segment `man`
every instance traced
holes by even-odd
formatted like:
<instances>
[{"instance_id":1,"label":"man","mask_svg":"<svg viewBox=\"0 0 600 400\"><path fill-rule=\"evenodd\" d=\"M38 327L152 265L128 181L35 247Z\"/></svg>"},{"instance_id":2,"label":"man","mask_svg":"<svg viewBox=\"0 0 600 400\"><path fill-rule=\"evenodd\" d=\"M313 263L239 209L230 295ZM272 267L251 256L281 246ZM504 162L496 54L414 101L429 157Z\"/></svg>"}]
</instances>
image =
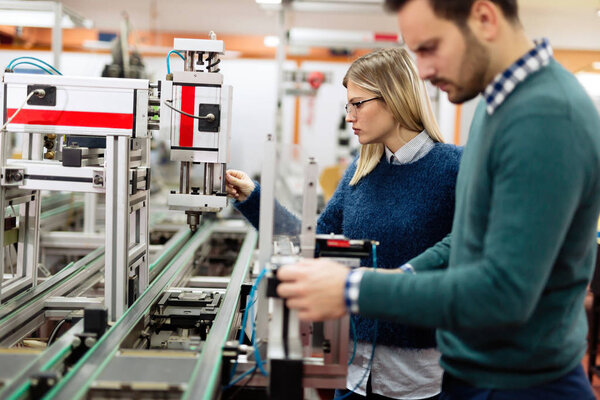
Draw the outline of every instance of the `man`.
<instances>
[{"instance_id":1,"label":"man","mask_svg":"<svg viewBox=\"0 0 600 400\"><path fill-rule=\"evenodd\" d=\"M457 104L483 94L474 117L458 175L455 216L451 235L400 269L416 273L385 273L361 269L350 272L344 266L325 260L308 261L280 269L278 294L286 298L288 306L299 310L299 318L317 320L340 317L348 311L438 329L437 339L445 372L441 399L594 399L580 364L585 351L587 327L583 301L594 263L596 223L600 209L600 121L594 106L574 77L554 60L548 41L531 42L526 36L518 18L516 0L387 0L388 7L398 12L398 20L406 45L416 54L420 75L448 93L449 100Z\"/></svg>"}]
</instances>

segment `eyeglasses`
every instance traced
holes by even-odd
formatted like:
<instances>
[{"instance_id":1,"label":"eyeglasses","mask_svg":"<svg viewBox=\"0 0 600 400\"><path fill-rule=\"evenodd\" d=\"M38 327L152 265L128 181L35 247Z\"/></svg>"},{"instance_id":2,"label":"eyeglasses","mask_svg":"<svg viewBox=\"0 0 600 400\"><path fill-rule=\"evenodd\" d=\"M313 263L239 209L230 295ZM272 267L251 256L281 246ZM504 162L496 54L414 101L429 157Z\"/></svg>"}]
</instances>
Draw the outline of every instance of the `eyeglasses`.
<instances>
[{"instance_id":1,"label":"eyeglasses","mask_svg":"<svg viewBox=\"0 0 600 400\"><path fill-rule=\"evenodd\" d=\"M382 97L377 96L379 97L375 97L355 102L347 103L345 107L346 114L350 114L354 116L356 116L357 112L361 105L365 103L373 100L382 99Z\"/></svg>"}]
</instances>

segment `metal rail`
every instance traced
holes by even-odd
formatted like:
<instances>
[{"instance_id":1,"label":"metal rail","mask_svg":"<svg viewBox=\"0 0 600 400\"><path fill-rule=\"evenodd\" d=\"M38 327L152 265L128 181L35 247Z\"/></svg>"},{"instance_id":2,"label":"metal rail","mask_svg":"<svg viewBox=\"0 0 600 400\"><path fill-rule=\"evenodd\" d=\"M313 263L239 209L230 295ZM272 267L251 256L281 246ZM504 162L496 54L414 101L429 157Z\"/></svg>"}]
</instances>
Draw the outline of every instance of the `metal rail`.
<instances>
[{"instance_id":1,"label":"metal rail","mask_svg":"<svg viewBox=\"0 0 600 400\"><path fill-rule=\"evenodd\" d=\"M222 349L227 339L240 299L241 286L248 275L251 255L256 246L258 235L256 230L248 230L236 261L223 303L216 318L202 352L193 370L183 399L210 399L218 397L217 392L221 387L220 382L222 359Z\"/></svg>"},{"instance_id":2,"label":"metal rail","mask_svg":"<svg viewBox=\"0 0 600 400\"><path fill-rule=\"evenodd\" d=\"M0 392L0 398L11 400L21 398L29 389L31 384L30 379L35 373L47 371L61 359L70 353L75 335L83 331L83 320L80 320L45 351L31 363L28 367L23 370L6 386Z\"/></svg>"},{"instance_id":3,"label":"metal rail","mask_svg":"<svg viewBox=\"0 0 600 400\"><path fill-rule=\"evenodd\" d=\"M81 320L57 340L58 341L42 353L25 369L18 374L9 384L0 391L0 398L18 399L30 389L30 377L37 373L46 371L52 368L57 363L64 359L64 356L70 354L72 341L76 334L81 333L83 329L83 323ZM185 228L178 232L165 244L166 250L150 267L152 273L151 280L162 271L164 267L183 246L191 235L189 230ZM85 258L79 261L77 265L68 266L68 275L65 267L61 272L65 271L60 277L59 274L52 278L54 282L46 281L46 289L60 282L70 275L78 272L78 267L85 266L86 259L93 259L103 255L103 248L99 248ZM31 293L25 293L27 298L19 298L18 304L25 304L41 292L32 288ZM6 304L6 307L13 311L20 305L14 304ZM36 288L46 290L39 286Z\"/></svg>"},{"instance_id":4,"label":"metal rail","mask_svg":"<svg viewBox=\"0 0 600 400\"><path fill-rule=\"evenodd\" d=\"M73 274L79 272L82 267L84 267L95 259L103 254L104 248L100 247L80 260L75 263L71 263L63 268L57 273L47 280L36 286L20 294L4 303L0 307L0 318L2 318L34 299L46 291L51 289Z\"/></svg>"},{"instance_id":5,"label":"metal rail","mask_svg":"<svg viewBox=\"0 0 600 400\"><path fill-rule=\"evenodd\" d=\"M104 257L102 253L94 259L86 257L73 266L79 265L79 267L70 272L59 281L41 293L38 293L34 290L26 296L16 302L15 307L10 313L0 320L0 346L9 346L13 344L14 337L9 335L19 327L43 311L46 299L53 296L60 296L65 294L72 290L91 276L99 271L104 264ZM91 253L96 255L96 252Z\"/></svg>"},{"instance_id":6,"label":"metal rail","mask_svg":"<svg viewBox=\"0 0 600 400\"><path fill-rule=\"evenodd\" d=\"M84 397L91 384L99 375L117 351L121 342L135 326L142 317L147 314L150 308L169 284L193 261L193 257L198 248L208 240L214 229L212 222L196 232L183 248L136 301L122 316L79 361L59 383L46 395L43 399L78 399Z\"/></svg>"}]
</instances>

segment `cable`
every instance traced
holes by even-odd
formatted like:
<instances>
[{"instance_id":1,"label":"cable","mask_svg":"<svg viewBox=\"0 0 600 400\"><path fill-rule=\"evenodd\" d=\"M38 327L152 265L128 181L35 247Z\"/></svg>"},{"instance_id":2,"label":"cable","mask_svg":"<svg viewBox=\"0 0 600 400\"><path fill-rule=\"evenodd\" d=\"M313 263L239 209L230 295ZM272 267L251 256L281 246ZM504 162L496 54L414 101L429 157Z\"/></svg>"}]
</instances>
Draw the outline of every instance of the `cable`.
<instances>
[{"instance_id":1,"label":"cable","mask_svg":"<svg viewBox=\"0 0 600 400\"><path fill-rule=\"evenodd\" d=\"M372 245L372 251L373 269L376 270L377 268L377 262L376 247L376 243L373 242Z\"/></svg>"},{"instance_id":2,"label":"cable","mask_svg":"<svg viewBox=\"0 0 600 400\"><path fill-rule=\"evenodd\" d=\"M47 69L40 65L27 61L21 61L12 66L13 72L15 67L16 68L19 65L26 64L31 65L43 70L44 71L51 75L55 75Z\"/></svg>"},{"instance_id":3,"label":"cable","mask_svg":"<svg viewBox=\"0 0 600 400\"><path fill-rule=\"evenodd\" d=\"M7 126L17 115L27 103L28 101L34 94L42 96L45 95L45 91L42 89L36 89L29 93L27 97L21 105L15 112L0 129L1 132L3 132Z\"/></svg>"},{"instance_id":4,"label":"cable","mask_svg":"<svg viewBox=\"0 0 600 400\"><path fill-rule=\"evenodd\" d=\"M59 330L64 324L67 320L65 319L63 319L56 325L48 339L47 346L50 346L54 340Z\"/></svg>"},{"instance_id":5,"label":"cable","mask_svg":"<svg viewBox=\"0 0 600 400\"><path fill-rule=\"evenodd\" d=\"M165 100L164 103L165 105L174 111L195 119L204 120L214 121L216 118L214 114L210 113L205 116L198 116L184 112L184 111L174 108L170 103L173 101L169 100Z\"/></svg>"},{"instance_id":6,"label":"cable","mask_svg":"<svg viewBox=\"0 0 600 400\"><path fill-rule=\"evenodd\" d=\"M24 57L19 57L14 59L8 64L7 68L11 68L12 63L18 60L23 59L29 59L38 61L45 65L57 73L57 74L62 75L62 73L50 64L38 58L29 56L22 56Z\"/></svg>"},{"instance_id":7,"label":"cable","mask_svg":"<svg viewBox=\"0 0 600 400\"><path fill-rule=\"evenodd\" d=\"M243 385L239 386L236 391L229 396L228 396L227 400L232 400L238 396L241 392L248 384L253 378L257 370L257 368L255 367L253 368L252 369L252 373L249 378L245 381Z\"/></svg>"},{"instance_id":8,"label":"cable","mask_svg":"<svg viewBox=\"0 0 600 400\"><path fill-rule=\"evenodd\" d=\"M167 73L170 74L170 63L169 59L170 55L174 53L178 55L181 59L185 61L185 57L182 54L175 50L170 50L166 57L167 69Z\"/></svg>"}]
</instances>

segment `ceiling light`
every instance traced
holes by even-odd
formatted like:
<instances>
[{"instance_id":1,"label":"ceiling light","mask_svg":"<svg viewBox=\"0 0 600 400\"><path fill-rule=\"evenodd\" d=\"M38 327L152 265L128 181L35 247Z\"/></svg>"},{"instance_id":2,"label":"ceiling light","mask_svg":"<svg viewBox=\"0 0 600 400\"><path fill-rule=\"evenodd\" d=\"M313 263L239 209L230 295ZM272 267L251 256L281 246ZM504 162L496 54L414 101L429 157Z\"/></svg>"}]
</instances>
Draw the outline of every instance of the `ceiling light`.
<instances>
[{"instance_id":1,"label":"ceiling light","mask_svg":"<svg viewBox=\"0 0 600 400\"><path fill-rule=\"evenodd\" d=\"M278 46L280 41L278 36L265 36L264 41L264 45L267 47L276 47Z\"/></svg>"},{"instance_id":2,"label":"ceiling light","mask_svg":"<svg viewBox=\"0 0 600 400\"><path fill-rule=\"evenodd\" d=\"M58 3L50 1L22 1L0 0L0 25L16 26L39 27L51 28L55 26L55 12L62 12L61 23L62 28L84 27L89 29L93 26L92 21L81 16L70 9Z\"/></svg>"},{"instance_id":3,"label":"ceiling light","mask_svg":"<svg viewBox=\"0 0 600 400\"><path fill-rule=\"evenodd\" d=\"M377 48L396 47L402 44L402 39L397 33L380 33L369 31L358 31L336 30L305 28L291 28L289 32L289 39L290 45L310 47L347 48Z\"/></svg>"}]
</instances>

